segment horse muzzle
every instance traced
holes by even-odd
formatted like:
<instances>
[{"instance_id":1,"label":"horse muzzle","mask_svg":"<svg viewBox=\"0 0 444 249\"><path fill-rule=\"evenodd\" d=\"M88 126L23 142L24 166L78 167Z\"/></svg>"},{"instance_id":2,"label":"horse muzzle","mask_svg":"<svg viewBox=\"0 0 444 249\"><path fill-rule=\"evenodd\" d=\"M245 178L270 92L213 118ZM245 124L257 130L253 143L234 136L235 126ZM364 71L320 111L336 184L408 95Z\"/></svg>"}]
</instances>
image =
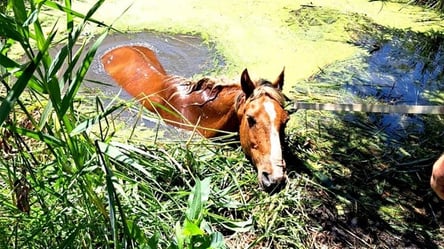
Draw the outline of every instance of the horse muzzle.
<instances>
[{"instance_id":1,"label":"horse muzzle","mask_svg":"<svg viewBox=\"0 0 444 249\"><path fill-rule=\"evenodd\" d=\"M282 188L286 184L287 180L287 176L285 170L285 162L282 164L272 166L272 170L271 172L263 171L259 171L258 173L259 183L261 187L268 191L269 190L273 191L273 190Z\"/></svg>"}]
</instances>

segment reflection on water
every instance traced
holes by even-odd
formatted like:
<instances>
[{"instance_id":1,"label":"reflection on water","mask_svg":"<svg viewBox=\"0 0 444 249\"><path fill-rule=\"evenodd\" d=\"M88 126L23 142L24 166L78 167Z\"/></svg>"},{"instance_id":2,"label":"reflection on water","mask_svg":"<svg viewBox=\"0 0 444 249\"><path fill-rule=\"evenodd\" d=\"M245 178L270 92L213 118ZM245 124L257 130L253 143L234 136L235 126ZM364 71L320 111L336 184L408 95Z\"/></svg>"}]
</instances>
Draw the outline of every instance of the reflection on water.
<instances>
[{"instance_id":1,"label":"reflection on water","mask_svg":"<svg viewBox=\"0 0 444 249\"><path fill-rule=\"evenodd\" d=\"M421 105L429 105L444 104L444 72L444 37L439 34L431 34L427 35L410 32L396 32L391 39L381 42L370 39L361 41L360 45L368 50L368 53L345 61L339 62L324 69L312 78L317 83L326 83L342 87L345 94L338 96L338 102L353 103L358 103L364 100L372 102L380 102L388 104ZM368 113L366 122L370 122L379 130L388 134L393 138L399 139L413 133L422 133L424 129L423 116L392 113L388 114L380 114ZM346 121L354 120L355 114L346 115ZM318 91L337 91L323 88Z\"/></svg>"},{"instance_id":2,"label":"reflection on water","mask_svg":"<svg viewBox=\"0 0 444 249\"><path fill-rule=\"evenodd\" d=\"M380 45L368 56L362 59L362 66L357 66L351 65L345 69L356 75L344 86L347 90L355 95L362 97L373 97L380 101L392 104L426 105L431 103L429 97L429 93L444 90L443 78L444 58L444 53L442 40L441 36L436 35L429 37L410 32L395 35L390 41Z\"/></svg>"}]
</instances>

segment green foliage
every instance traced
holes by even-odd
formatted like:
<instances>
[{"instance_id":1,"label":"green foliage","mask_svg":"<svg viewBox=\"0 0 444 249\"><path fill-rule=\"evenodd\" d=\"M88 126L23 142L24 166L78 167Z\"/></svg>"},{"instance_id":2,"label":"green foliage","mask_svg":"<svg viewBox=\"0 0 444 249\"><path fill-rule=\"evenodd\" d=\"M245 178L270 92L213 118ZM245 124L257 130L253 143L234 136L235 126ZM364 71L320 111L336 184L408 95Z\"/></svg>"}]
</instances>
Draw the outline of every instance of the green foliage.
<instances>
[{"instance_id":1,"label":"green foliage","mask_svg":"<svg viewBox=\"0 0 444 249\"><path fill-rule=\"evenodd\" d=\"M441 12L443 12L444 10L444 1L442 0L411 0L410 2L415 4L427 6L427 7L435 9Z\"/></svg>"},{"instance_id":2,"label":"green foliage","mask_svg":"<svg viewBox=\"0 0 444 249\"><path fill-rule=\"evenodd\" d=\"M405 141L395 141L373 124L366 114L347 121L342 115L298 111L290 121L296 123L288 132L289 152L287 165L297 169L289 172L289 184L280 192L270 196L257 188L257 175L240 150L231 144L190 138L184 141L164 142L143 137L139 146L135 137L144 131L135 128L130 137L118 138L118 122L113 115L129 105L112 102L105 107L101 99L78 95L87 71L98 48L108 30L94 37L85 36L83 31L87 24L103 25L91 17L104 1L98 1L86 15L71 9L71 1L38 1L10 0L8 6L0 4L0 154L0 248L248 248L285 248L398 246L411 233L419 239L411 239L403 244L440 246L439 223L432 208L426 206L438 206L428 188L425 168L442 149L442 119L431 117L424 118L426 132L422 135L405 137ZM325 89L331 89L330 100L335 100L340 86L326 83L322 93L305 94L305 98L326 99ZM392 243L373 241L380 234L385 238L394 238ZM60 17L55 23L44 21L49 15ZM427 161L413 161L424 165L416 166L411 162L414 157L423 158ZM386 146L395 142L397 146Z\"/></svg>"},{"instance_id":3,"label":"green foliage","mask_svg":"<svg viewBox=\"0 0 444 249\"><path fill-rule=\"evenodd\" d=\"M176 225L176 232L177 248L181 249L186 248L225 248L222 233L209 231L208 233L201 227L207 223L204 222L205 210L205 205L208 200L210 192L210 178L207 178L201 181L197 179L188 200L188 206L185 219L182 225L178 222ZM207 225L207 229L210 230L210 229Z\"/></svg>"}]
</instances>

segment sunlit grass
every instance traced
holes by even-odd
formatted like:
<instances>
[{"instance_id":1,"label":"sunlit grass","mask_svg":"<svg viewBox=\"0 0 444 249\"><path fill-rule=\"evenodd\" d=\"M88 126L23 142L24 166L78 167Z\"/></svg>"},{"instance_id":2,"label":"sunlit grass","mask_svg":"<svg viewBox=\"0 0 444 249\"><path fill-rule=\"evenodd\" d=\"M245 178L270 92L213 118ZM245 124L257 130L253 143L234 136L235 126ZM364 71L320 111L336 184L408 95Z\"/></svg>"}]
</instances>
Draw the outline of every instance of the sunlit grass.
<instances>
[{"instance_id":1,"label":"sunlit grass","mask_svg":"<svg viewBox=\"0 0 444 249\"><path fill-rule=\"evenodd\" d=\"M409 233L420 233L416 240L405 242L420 246L429 243L439 246L441 240L439 214L431 214L439 207L427 185L427 166L442 149L442 117L426 116L424 133L394 139L374 123L378 116L300 110L292 116L287 130L289 181L286 187L272 196L258 188L256 171L245 158L233 136L221 141L207 140L184 133L173 133L170 140L166 131L141 127L136 124L138 118L154 118L134 104L113 99L105 104L101 96L78 96L87 69L103 36L88 37L85 27L101 23L87 18L104 2L100 1L87 15L71 11L69 0L62 3L58 1L34 2L15 1L15 5L0 13L0 33L5 38L0 45L1 113L0 142L0 248L112 248L198 248L211 246L218 248L293 248L398 246ZM312 78L296 89L303 101L335 102L347 97L332 77L331 83L318 84ZM47 8L61 17L55 29L43 27L43 20L54 20L47 17ZM134 121L123 124L115 115L128 111L135 116ZM19 47L24 57L19 60L12 54L11 46ZM375 234L392 235L393 241L379 241ZM73 48L80 44L83 54ZM59 53L49 53L57 45ZM435 93L438 104L443 97Z\"/></svg>"}]
</instances>

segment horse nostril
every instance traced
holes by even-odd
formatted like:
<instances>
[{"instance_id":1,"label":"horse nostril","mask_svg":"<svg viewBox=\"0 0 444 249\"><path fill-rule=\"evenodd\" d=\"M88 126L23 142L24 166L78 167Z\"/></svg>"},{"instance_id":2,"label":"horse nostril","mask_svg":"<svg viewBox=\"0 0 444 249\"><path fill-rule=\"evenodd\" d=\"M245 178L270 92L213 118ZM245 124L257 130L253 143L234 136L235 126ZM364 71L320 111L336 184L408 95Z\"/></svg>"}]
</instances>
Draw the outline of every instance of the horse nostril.
<instances>
[{"instance_id":1,"label":"horse nostril","mask_svg":"<svg viewBox=\"0 0 444 249\"><path fill-rule=\"evenodd\" d=\"M270 174L267 172L262 172L262 180L261 178L262 184L263 186L268 187L272 184L272 182L270 178Z\"/></svg>"},{"instance_id":2,"label":"horse nostril","mask_svg":"<svg viewBox=\"0 0 444 249\"><path fill-rule=\"evenodd\" d=\"M260 175L260 184L263 189L268 192L273 193L280 191L282 188L286 186L287 180L288 180L286 175L285 174L277 176L274 175L267 172L262 172Z\"/></svg>"}]
</instances>

